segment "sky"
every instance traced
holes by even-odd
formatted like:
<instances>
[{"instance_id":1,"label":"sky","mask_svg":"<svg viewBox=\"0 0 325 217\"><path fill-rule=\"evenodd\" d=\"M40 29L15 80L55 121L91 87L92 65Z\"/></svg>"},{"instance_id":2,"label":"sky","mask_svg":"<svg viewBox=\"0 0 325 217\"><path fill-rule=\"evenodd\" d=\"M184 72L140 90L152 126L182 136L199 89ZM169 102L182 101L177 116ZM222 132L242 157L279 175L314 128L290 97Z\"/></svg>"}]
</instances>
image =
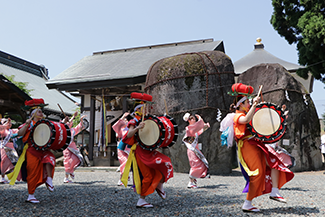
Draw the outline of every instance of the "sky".
<instances>
[{"instance_id":1,"label":"sky","mask_svg":"<svg viewBox=\"0 0 325 217\"><path fill-rule=\"evenodd\" d=\"M212 38L216 41L223 40L226 54L235 62L254 50L255 39L261 37L266 50L275 56L289 62L298 64L298 54L295 44L291 45L273 29L270 21L273 10L271 0L249 0L245 1L239 0L144 0L87 0L57 0L53 1L45 0L17 0L13 1L1 1L0 6L0 17L1 21L0 38L0 50L36 64L43 64L49 71L49 75L51 79L86 56L90 56L94 52L153 45ZM315 80L314 91L311 96L316 106L319 117L325 112L325 95L324 84Z\"/></svg>"}]
</instances>

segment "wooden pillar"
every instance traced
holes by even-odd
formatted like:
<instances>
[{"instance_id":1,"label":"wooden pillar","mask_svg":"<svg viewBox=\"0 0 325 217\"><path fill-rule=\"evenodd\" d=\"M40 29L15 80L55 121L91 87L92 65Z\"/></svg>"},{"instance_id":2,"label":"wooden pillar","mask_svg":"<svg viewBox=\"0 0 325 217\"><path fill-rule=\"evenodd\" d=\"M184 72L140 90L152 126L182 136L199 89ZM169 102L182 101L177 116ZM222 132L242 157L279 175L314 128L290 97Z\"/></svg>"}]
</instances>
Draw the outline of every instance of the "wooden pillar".
<instances>
[{"instance_id":1,"label":"wooden pillar","mask_svg":"<svg viewBox=\"0 0 325 217\"><path fill-rule=\"evenodd\" d=\"M84 107L85 100L85 96L83 95L82 94L81 99L80 106L81 104L80 109L80 113L84 113L82 112L85 111L85 107L84 109L85 105Z\"/></svg>"},{"instance_id":2,"label":"wooden pillar","mask_svg":"<svg viewBox=\"0 0 325 217\"><path fill-rule=\"evenodd\" d=\"M122 105L123 109L122 107L123 111L123 114L128 111L127 98L128 97L124 96L122 98Z\"/></svg>"},{"instance_id":3,"label":"wooden pillar","mask_svg":"<svg viewBox=\"0 0 325 217\"><path fill-rule=\"evenodd\" d=\"M90 118L89 135L89 146L88 144L89 152L89 159L92 160L93 160L93 152L95 137L95 101L94 97L96 96L91 96L90 100Z\"/></svg>"}]
</instances>

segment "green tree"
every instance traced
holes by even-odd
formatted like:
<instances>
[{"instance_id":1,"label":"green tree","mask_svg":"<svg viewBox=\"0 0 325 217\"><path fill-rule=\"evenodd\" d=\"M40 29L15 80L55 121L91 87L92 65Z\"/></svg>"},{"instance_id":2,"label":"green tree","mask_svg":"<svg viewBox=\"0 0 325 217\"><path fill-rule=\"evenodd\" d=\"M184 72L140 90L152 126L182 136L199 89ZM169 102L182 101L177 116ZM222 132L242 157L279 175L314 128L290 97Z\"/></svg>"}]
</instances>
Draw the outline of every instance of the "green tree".
<instances>
[{"instance_id":1,"label":"green tree","mask_svg":"<svg viewBox=\"0 0 325 217\"><path fill-rule=\"evenodd\" d=\"M12 127L11 127L12 129L17 128L22 124L24 123L24 121L22 117L20 116L22 115L16 114L11 114L5 113L4 116L4 118L10 118L12 123Z\"/></svg>"},{"instance_id":2,"label":"green tree","mask_svg":"<svg viewBox=\"0 0 325 217\"><path fill-rule=\"evenodd\" d=\"M33 91L33 89L27 89L28 82L18 82L14 80L15 76L13 75L10 76L0 73L2 75L12 83L15 85L24 92L28 95L31 96L31 91ZM12 128L17 128L23 123L23 119L22 119L21 115L17 114L11 114L5 113L4 116L4 118L11 118L12 122Z\"/></svg>"},{"instance_id":3,"label":"green tree","mask_svg":"<svg viewBox=\"0 0 325 217\"><path fill-rule=\"evenodd\" d=\"M295 43L297 46L299 60L299 64L306 66L306 68L297 70L297 74L306 80L309 70L315 78L325 83L325 0L272 0L272 3L274 10L270 21L276 31L282 36L291 44Z\"/></svg>"},{"instance_id":4,"label":"green tree","mask_svg":"<svg viewBox=\"0 0 325 217\"><path fill-rule=\"evenodd\" d=\"M27 89L28 82L18 82L14 80L15 76L16 75L7 76L9 75L0 74L2 75L8 79L8 80L14 84L20 89L28 95L31 96L31 91L33 91L33 89Z\"/></svg>"},{"instance_id":5,"label":"green tree","mask_svg":"<svg viewBox=\"0 0 325 217\"><path fill-rule=\"evenodd\" d=\"M78 112L74 119L73 120L73 127L77 126L78 125L80 121L80 116L81 118L80 113L80 107L78 107L73 111Z\"/></svg>"}]
</instances>

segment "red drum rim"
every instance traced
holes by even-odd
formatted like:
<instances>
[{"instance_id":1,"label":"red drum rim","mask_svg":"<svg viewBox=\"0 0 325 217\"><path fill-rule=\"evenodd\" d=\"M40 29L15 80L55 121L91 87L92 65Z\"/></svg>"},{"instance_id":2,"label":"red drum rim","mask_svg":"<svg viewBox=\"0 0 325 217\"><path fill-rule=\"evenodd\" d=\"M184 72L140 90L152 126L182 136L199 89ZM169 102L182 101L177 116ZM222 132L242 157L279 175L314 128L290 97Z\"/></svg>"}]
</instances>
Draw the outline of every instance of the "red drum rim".
<instances>
[{"instance_id":1,"label":"red drum rim","mask_svg":"<svg viewBox=\"0 0 325 217\"><path fill-rule=\"evenodd\" d=\"M173 118L167 115L157 116L151 115L149 114L144 117L144 121L151 121L155 122L157 127L159 130L159 134L157 140L151 145L144 144L144 141L142 141L138 131L135 135L135 137L141 148L151 151L160 148L164 149L172 146L176 143L178 136L178 126ZM161 117L164 117L168 119L168 121L172 124L174 133L173 137L169 143L167 146L161 147L160 146L164 143L166 134L167 133L164 125L162 120L158 119ZM138 125L140 121L136 124Z\"/></svg>"},{"instance_id":2,"label":"red drum rim","mask_svg":"<svg viewBox=\"0 0 325 217\"><path fill-rule=\"evenodd\" d=\"M165 114L166 115L164 115L160 117L165 117L173 124L174 130L174 136L172 140L168 146L164 147L162 147L163 149L168 148L172 146L176 143L178 136L178 126L175 120L175 119L172 118L172 117Z\"/></svg>"},{"instance_id":3,"label":"red drum rim","mask_svg":"<svg viewBox=\"0 0 325 217\"><path fill-rule=\"evenodd\" d=\"M156 142L152 145L147 145L142 142L139 135L139 132L135 133L135 137L140 146L141 147L146 150L147 150L151 151L156 149L161 145L164 140L165 136L165 131L163 123L155 116L149 114L144 117L144 121L148 120L152 121L156 123L159 129L159 135ZM141 122L139 121L138 120L137 125Z\"/></svg>"},{"instance_id":4,"label":"red drum rim","mask_svg":"<svg viewBox=\"0 0 325 217\"><path fill-rule=\"evenodd\" d=\"M50 148L53 143L54 143L56 136L56 132L54 124L50 121L45 119L42 119L35 123L35 124L31 130L29 137L31 144L36 150L40 150L44 151ZM50 131L50 135L48 141L43 144L40 146L38 145L33 136L34 133L38 126L42 124L45 124L54 130ZM71 134L70 129L67 124L61 123L62 124L65 126L67 133L67 137L65 143L62 148L58 149L58 151L62 151L66 149L69 145L71 141Z\"/></svg>"},{"instance_id":5,"label":"red drum rim","mask_svg":"<svg viewBox=\"0 0 325 217\"><path fill-rule=\"evenodd\" d=\"M259 103L256 107L254 114L258 113L262 109L268 108L274 110L271 112L276 113L277 113L280 120L280 123L275 123L277 129L273 129L276 131L272 133L267 133L267 135L263 135L258 132L258 129L254 128L254 115L253 117L251 121L247 124L248 129L256 139L263 141L265 143L273 143L281 139L285 133L287 125L286 122L286 118L283 111L282 110L279 106L269 102Z\"/></svg>"}]
</instances>

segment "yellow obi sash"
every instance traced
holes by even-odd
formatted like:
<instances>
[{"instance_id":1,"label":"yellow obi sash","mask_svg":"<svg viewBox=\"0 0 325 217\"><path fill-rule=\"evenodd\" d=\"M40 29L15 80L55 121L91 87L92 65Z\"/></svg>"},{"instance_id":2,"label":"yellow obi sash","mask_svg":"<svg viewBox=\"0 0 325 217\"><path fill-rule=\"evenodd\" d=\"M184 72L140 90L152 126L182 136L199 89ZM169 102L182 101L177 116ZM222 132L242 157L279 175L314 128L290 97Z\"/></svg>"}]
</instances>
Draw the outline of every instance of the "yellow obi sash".
<instances>
[{"instance_id":1,"label":"yellow obi sash","mask_svg":"<svg viewBox=\"0 0 325 217\"><path fill-rule=\"evenodd\" d=\"M246 136L238 141L237 145L238 147L238 157L242 166L246 172L247 172L248 176L255 176L259 174L259 170L257 168L255 171L251 171L248 167L243 158L241 153L241 149L244 143L243 140L247 139L253 136L251 135L247 135L249 136Z\"/></svg>"},{"instance_id":2,"label":"yellow obi sash","mask_svg":"<svg viewBox=\"0 0 325 217\"><path fill-rule=\"evenodd\" d=\"M135 155L135 151L137 147L137 146L135 143L131 148L125 167L121 180L125 187L127 187L128 180L129 174L131 167L131 163L133 167L133 177L135 185L136 191L139 194L141 194L141 182L138 167Z\"/></svg>"},{"instance_id":3,"label":"yellow obi sash","mask_svg":"<svg viewBox=\"0 0 325 217\"><path fill-rule=\"evenodd\" d=\"M26 151L28 148L28 144L26 143L23 149L23 151L18 160L18 161L15 166L14 171L8 174L7 175L7 176L10 181L9 185L14 185L16 180L17 180L17 178L21 169L21 167L23 163L25 160Z\"/></svg>"}]
</instances>

